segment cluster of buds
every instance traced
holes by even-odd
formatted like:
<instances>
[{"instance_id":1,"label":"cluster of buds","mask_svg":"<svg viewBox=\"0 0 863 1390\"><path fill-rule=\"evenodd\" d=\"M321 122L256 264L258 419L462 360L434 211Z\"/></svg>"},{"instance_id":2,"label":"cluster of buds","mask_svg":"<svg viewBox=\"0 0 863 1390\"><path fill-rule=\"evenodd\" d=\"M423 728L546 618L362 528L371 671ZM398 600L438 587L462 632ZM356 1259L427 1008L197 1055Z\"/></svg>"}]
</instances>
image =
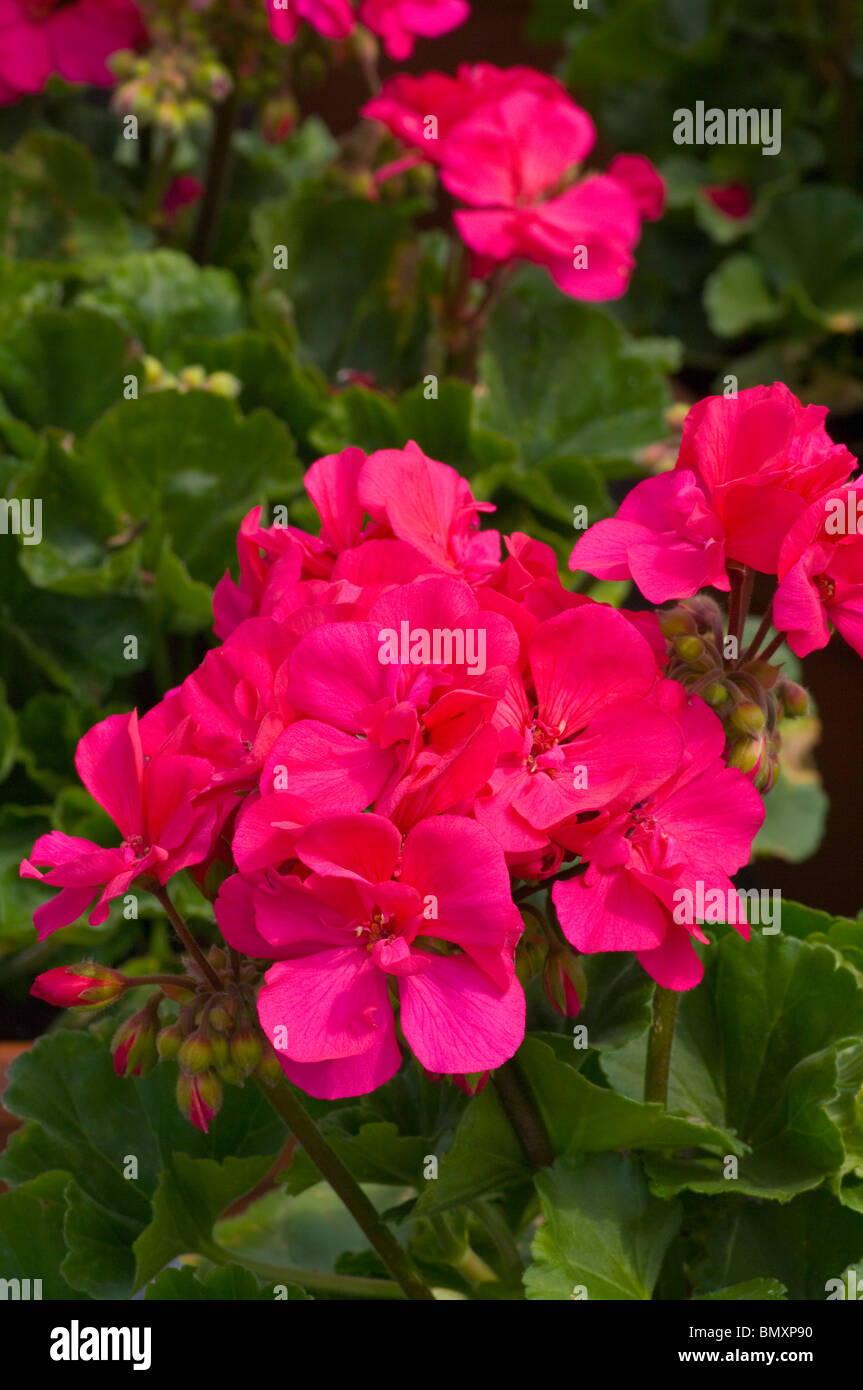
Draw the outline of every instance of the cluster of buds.
<instances>
[{"instance_id":1,"label":"cluster of buds","mask_svg":"<svg viewBox=\"0 0 863 1390\"><path fill-rule=\"evenodd\" d=\"M779 776L780 725L783 719L801 717L809 712L809 693L782 673L781 666L773 665L756 654L726 655L727 642L720 608L712 599L701 596L683 601L658 615L669 650L668 675L705 700L722 720L726 731L726 761L746 773L760 792L770 791Z\"/></svg>"},{"instance_id":2,"label":"cluster of buds","mask_svg":"<svg viewBox=\"0 0 863 1390\"><path fill-rule=\"evenodd\" d=\"M177 1061L179 1068L176 1095L181 1112L204 1133L221 1107L224 1084L242 1085L252 1074L270 1086L281 1079L282 1071L278 1056L259 1028L255 1002L260 979L257 967L248 960L234 967L223 949L213 946L203 964L191 957L184 957L185 976L126 977L115 970L90 962L54 968L37 977L31 993L60 1008L100 1009L118 1000L126 990L148 984L159 984L141 1009L118 1025L111 1044L115 1073L122 1077L144 1077L161 1061ZM179 1006L175 1020L162 1022L159 1012L167 1000Z\"/></svg>"},{"instance_id":3,"label":"cluster of buds","mask_svg":"<svg viewBox=\"0 0 863 1390\"><path fill-rule=\"evenodd\" d=\"M242 384L238 378L226 371L218 371L208 374L205 368L198 364L187 366L175 374L168 371L157 358L145 354L142 358L144 374L144 392L149 393L167 390L174 390L184 394L191 390L202 390L231 399L236 399L242 389Z\"/></svg>"},{"instance_id":4,"label":"cluster of buds","mask_svg":"<svg viewBox=\"0 0 863 1390\"><path fill-rule=\"evenodd\" d=\"M190 128L208 124L212 105L225 101L233 86L230 72L211 53L187 49L178 43L165 46L155 46L143 57L125 49L113 55L109 63L119 81L111 101L113 109L122 115L133 114L143 124L156 126L172 137L177 137Z\"/></svg>"}]
</instances>

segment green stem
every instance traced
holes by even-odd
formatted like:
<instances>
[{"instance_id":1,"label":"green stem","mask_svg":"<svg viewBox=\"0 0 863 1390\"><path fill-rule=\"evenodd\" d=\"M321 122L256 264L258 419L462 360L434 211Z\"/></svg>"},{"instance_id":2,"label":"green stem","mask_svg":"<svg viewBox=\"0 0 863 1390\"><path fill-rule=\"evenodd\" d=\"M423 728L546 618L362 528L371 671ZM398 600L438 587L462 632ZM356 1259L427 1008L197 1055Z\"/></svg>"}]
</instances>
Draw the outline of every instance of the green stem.
<instances>
[{"instance_id":1,"label":"green stem","mask_svg":"<svg viewBox=\"0 0 863 1390\"><path fill-rule=\"evenodd\" d=\"M434 1296L415 1269L411 1260L379 1215L368 1197L330 1146L314 1121L308 1114L287 1081L283 1080L271 1089L260 1083L262 1091L353 1217L407 1298L416 1301L434 1301Z\"/></svg>"},{"instance_id":2,"label":"green stem","mask_svg":"<svg viewBox=\"0 0 863 1390\"><path fill-rule=\"evenodd\" d=\"M277 1265L248 1256L241 1252L232 1252L219 1245L209 1245L206 1250L206 1257L218 1264L239 1263L270 1282L284 1284L295 1284L311 1292L337 1295L341 1294L346 1298L369 1298L379 1300L403 1300L407 1297L397 1282L370 1277L350 1276Z\"/></svg>"},{"instance_id":3,"label":"green stem","mask_svg":"<svg viewBox=\"0 0 863 1390\"><path fill-rule=\"evenodd\" d=\"M236 86L216 111L214 128L205 183L205 189L191 248L191 256L200 265L207 264L211 255L219 216L226 191L230 166L232 137L239 109L239 98Z\"/></svg>"},{"instance_id":4,"label":"green stem","mask_svg":"<svg viewBox=\"0 0 863 1390\"><path fill-rule=\"evenodd\" d=\"M653 1020L648 1042L645 1082L645 1101L667 1104L668 1081L675 1023L680 993L657 985L654 993Z\"/></svg>"},{"instance_id":5,"label":"green stem","mask_svg":"<svg viewBox=\"0 0 863 1390\"><path fill-rule=\"evenodd\" d=\"M524 1268L521 1257L508 1225L498 1207L491 1201L479 1199L469 1204L470 1208L484 1227L499 1256L505 1282L517 1285L521 1283Z\"/></svg>"},{"instance_id":6,"label":"green stem","mask_svg":"<svg viewBox=\"0 0 863 1390\"><path fill-rule=\"evenodd\" d=\"M503 1108L519 1140L532 1168L537 1171L553 1163L555 1155L543 1121L539 1114L527 1085L514 1059L496 1069L493 1075L493 1082Z\"/></svg>"},{"instance_id":7,"label":"green stem","mask_svg":"<svg viewBox=\"0 0 863 1390\"><path fill-rule=\"evenodd\" d=\"M152 890L186 948L196 961L207 979L216 991L222 992L223 984L218 975L206 958L192 936L188 927L174 906L167 891L163 886L156 884Z\"/></svg>"},{"instance_id":8,"label":"green stem","mask_svg":"<svg viewBox=\"0 0 863 1390\"><path fill-rule=\"evenodd\" d=\"M173 171L173 164L178 142L175 137L166 135L161 153L152 165L140 205L139 216L141 221L148 222L159 210L170 184Z\"/></svg>"},{"instance_id":9,"label":"green stem","mask_svg":"<svg viewBox=\"0 0 863 1390\"><path fill-rule=\"evenodd\" d=\"M152 985L165 986L174 986L195 991L196 983L191 977L187 976L164 974L152 974L154 975L127 976L127 988Z\"/></svg>"}]
</instances>

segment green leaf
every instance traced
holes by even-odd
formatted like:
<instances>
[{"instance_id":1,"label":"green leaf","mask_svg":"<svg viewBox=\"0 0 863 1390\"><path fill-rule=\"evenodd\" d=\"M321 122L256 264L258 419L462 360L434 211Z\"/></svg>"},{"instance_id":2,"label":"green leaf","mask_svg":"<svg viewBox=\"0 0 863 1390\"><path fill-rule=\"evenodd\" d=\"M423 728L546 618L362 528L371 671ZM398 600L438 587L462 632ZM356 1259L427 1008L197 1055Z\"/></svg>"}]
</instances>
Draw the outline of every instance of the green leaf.
<instances>
[{"instance_id":1,"label":"green leaf","mask_svg":"<svg viewBox=\"0 0 863 1390\"><path fill-rule=\"evenodd\" d=\"M41 1280L41 1295L37 1295L31 1282L29 1296L53 1300L82 1299L82 1293L71 1288L60 1271L65 1251L63 1236L64 1192L69 1178L63 1171L46 1174L0 1197L0 1280ZM4 1292L3 1298L14 1296Z\"/></svg>"},{"instance_id":2,"label":"green leaf","mask_svg":"<svg viewBox=\"0 0 863 1390\"><path fill-rule=\"evenodd\" d=\"M842 1135L827 1109L839 1086L838 1059L840 1048L863 1032L863 991L855 974L830 947L779 936L766 936L755 931L747 943L730 929L719 943L705 949L705 978L699 987L681 996L671 1060L669 1106L685 1109L744 1141L752 1151L739 1160L738 1177L726 1176L723 1160L705 1157L650 1157L645 1166L655 1190L667 1195L685 1188L718 1194L733 1191L785 1201L839 1171L844 1161ZM642 1095L646 1041L642 1036L618 1051L601 1055L601 1068L615 1088L633 1097Z\"/></svg>"},{"instance_id":3,"label":"green leaf","mask_svg":"<svg viewBox=\"0 0 863 1390\"><path fill-rule=\"evenodd\" d=\"M753 256L740 253L728 257L706 281L704 291L704 304L712 331L720 337L735 337L756 326L772 322L783 315L783 307L771 293L766 283L761 265Z\"/></svg>"},{"instance_id":4,"label":"green leaf","mask_svg":"<svg viewBox=\"0 0 863 1390\"><path fill-rule=\"evenodd\" d=\"M652 1197L636 1160L609 1152L579 1159L563 1159L537 1176L536 1184L545 1218L533 1241L533 1262L523 1277L529 1300L559 1301L586 1296L590 1300L638 1301L650 1300L666 1250L679 1227L681 1205Z\"/></svg>"},{"instance_id":5,"label":"green leaf","mask_svg":"<svg viewBox=\"0 0 863 1390\"><path fill-rule=\"evenodd\" d=\"M693 1301L763 1301L767 1300L782 1301L787 1298L787 1290L778 1280L771 1278L759 1278L718 1289L708 1293L693 1294Z\"/></svg>"},{"instance_id":6,"label":"green leaf","mask_svg":"<svg viewBox=\"0 0 863 1390\"><path fill-rule=\"evenodd\" d=\"M602 466L634 463L637 451L668 433L662 412L670 402L664 377L654 364L630 349L624 333L603 310L568 300L529 274L505 295L490 316L480 364L480 378L486 389L478 398L479 421L517 444L521 460L527 467L552 458L570 457Z\"/></svg>"},{"instance_id":7,"label":"green leaf","mask_svg":"<svg viewBox=\"0 0 863 1390\"><path fill-rule=\"evenodd\" d=\"M229 271L212 267L200 268L179 250L162 249L150 252L133 253L119 261L108 274L105 284L80 296L79 303L99 309L115 318L123 327L132 331L149 353L159 358L168 350L190 335L217 337L235 333L246 327L246 316L238 285Z\"/></svg>"},{"instance_id":8,"label":"green leaf","mask_svg":"<svg viewBox=\"0 0 863 1390\"><path fill-rule=\"evenodd\" d=\"M186 365L200 364L209 372L228 371L243 384L238 402L246 413L262 407L269 409L287 424L295 438L305 442L312 427L329 408L331 399L324 380L315 369L301 364L282 342L271 334L248 331L217 338L196 336L185 337L169 357L169 364L176 369Z\"/></svg>"},{"instance_id":9,"label":"green leaf","mask_svg":"<svg viewBox=\"0 0 863 1390\"><path fill-rule=\"evenodd\" d=\"M86 149L68 136L44 129L31 131L10 155L0 156L0 241L6 255L20 261L46 262L41 271L48 276L69 273L84 279L98 277L131 249L131 229L117 202L98 191L94 161Z\"/></svg>"},{"instance_id":10,"label":"green leaf","mask_svg":"<svg viewBox=\"0 0 863 1390\"><path fill-rule=\"evenodd\" d=\"M174 1095L176 1068L163 1063L142 1081L117 1078L106 1043L93 1033L65 1031L41 1038L13 1067L3 1102L8 1110L31 1123L14 1134L0 1160L0 1177L13 1185L52 1169L65 1170L74 1178L77 1191L71 1203L66 1232L70 1245L69 1271L86 1288L116 1288L129 1266L119 1247L128 1249L153 1220L152 1202L158 1189L162 1191L157 1221L176 1199L174 1183L185 1179L184 1160L208 1160L201 1201L214 1201L228 1188L245 1191L241 1184L250 1173L266 1171L284 1142L285 1128L256 1087L228 1088L222 1109L204 1136L180 1115ZM151 1263L165 1238L159 1225L145 1246ZM204 1219L191 1197L188 1223L199 1223ZM187 1223L179 1228L186 1237L191 1228ZM223 1160L228 1160L224 1173L217 1166Z\"/></svg>"},{"instance_id":11,"label":"green leaf","mask_svg":"<svg viewBox=\"0 0 863 1390\"><path fill-rule=\"evenodd\" d=\"M356 1135L348 1135L331 1125L324 1128L327 1140L358 1181L418 1188L422 1185L424 1160L429 1153L429 1142L426 1138L401 1136L394 1123L374 1122L362 1125ZM285 1189L295 1196L321 1180L321 1175L304 1150L299 1150L292 1160L285 1177Z\"/></svg>"},{"instance_id":12,"label":"green leaf","mask_svg":"<svg viewBox=\"0 0 863 1390\"><path fill-rule=\"evenodd\" d=\"M0 388L11 411L36 429L50 425L81 434L110 407L122 399L125 375L134 370L135 347L126 328L104 313L78 306L67 309L38 309L8 332L0 343Z\"/></svg>"},{"instance_id":13,"label":"green leaf","mask_svg":"<svg viewBox=\"0 0 863 1390\"><path fill-rule=\"evenodd\" d=\"M727 1199L714 1214L714 1222L707 1241L705 1259L699 1274L699 1286L719 1288L758 1278L777 1280L787 1289L789 1300L825 1300L828 1279L840 1277L848 1266L858 1262L863 1251L863 1216L839 1205L829 1192L821 1190L803 1194L785 1205Z\"/></svg>"},{"instance_id":14,"label":"green leaf","mask_svg":"<svg viewBox=\"0 0 863 1390\"><path fill-rule=\"evenodd\" d=\"M0 783L8 776L18 756L18 734L17 723L14 712L7 702L5 696L5 684L0 680Z\"/></svg>"},{"instance_id":15,"label":"green leaf","mask_svg":"<svg viewBox=\"0 0 863 1390\"><path fill-rule=\"evenodd\" d=\"M665 1149L701 1147L740 1154L742 1146L729 1133L705 1122L697 1112L670 1114L660 1105L642 1103L595 1084L559 1058L546 1042L528 1035L517 1056L517 1064L557 1155L570 1155L614 1149ZM443 1160L438 1179L429 1183L416 1205L418 1215L430 1214L492 1192L500 1192L530 1180L531 1169L492 1084L469 1102L455 1136L453 1147Z\"/></svg>"},{"instance_id":16,"label":"green leaf","mask_svg":"<svg viewBox=\"0 0 863 1390\"><path fill-rule=\"evenodd\" d=\"M331 380L343 367L372 374L381 384L414 385L420 377L427 323L426 292L421 282L422 268L416 244L405 244L416 205L379 202L347 196L314 186L300 189L296 196L262 204L253 213L252 226L261 268L260 284L286 300L296 322L303 348ZM283 245L288 251L288 269L274 269L274 250Z\"/></svg>"},{"instance_id":17,"label":"green leaf","mask_svg":"<svg viewBox=\"0 0 863 1390\"><path fill-rule=\"evenodd\" d=\"M848 189L819 184L795 189L775 199L753 239L753 251L760 260L769 280L781 290L795 292L799 301L813 316L828 320L834 315L848 315L858 326L863 320L863 200ZM825 254L825 246L831 247L830 254Z\"/></svg>"},{"instance_id":18,"label":"green leaf","mask_svg":"<svg viewBox=\"0 0 863 1390\"><path fill-rule=\"evenodd\" d=\"M68 1251L61 1270L71 1287L98 1299L126 1299L132 1285L135 1267L134 1257L129 1244L129 1228L117 1222L113 1213L81 1191L73 1181L67 1187L67 1207L63 1234Z\"/></svg>"},{"instance_id":19,"label":"green leaf","mask_svg":"<svg viewBox=\"0 0 863 1390\"><path fill-rule=\"evenodd\" d=\"M167 1162L153 1198L153 1220L134 1242L135 1270L135 1288L139 1289L178 1255L197 1252L205 1254L214 1250L213 1227L220 1214L238 1198L254 1188L272 1165L271 1156L240 1158L227 1157L220 1163L207 1159L194 1159L182 1153L175 1153Z\"/></svg>"},{"instance_id":20,"label":"green leaf","mask_svg":"<svg viewBox=\"0 0 863 1390\"><path fill-rule=\"evenodd\" d=\"M265 409L243 417L232 402L203 391L178 392L166 391L119 404L107 412L81 443L82 466L99 481L104 505L114 513L116 528L142 526L142 562L147 569L156 570L163 542L167 537L193 579L215 582L224 571L226 558L233 555L238 527L249 508L271 496L285 502L299 489L300 472L286 427Z\"/></svg>"}]
</instances>

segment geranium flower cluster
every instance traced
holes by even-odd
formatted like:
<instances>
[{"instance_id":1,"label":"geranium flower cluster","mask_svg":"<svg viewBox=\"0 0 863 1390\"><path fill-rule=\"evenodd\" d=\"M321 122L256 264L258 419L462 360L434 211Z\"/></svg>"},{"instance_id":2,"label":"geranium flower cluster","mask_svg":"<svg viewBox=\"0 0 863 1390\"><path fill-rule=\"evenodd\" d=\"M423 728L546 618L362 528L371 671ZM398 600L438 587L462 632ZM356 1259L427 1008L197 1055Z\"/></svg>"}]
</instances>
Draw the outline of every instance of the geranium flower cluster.
<instances>
[{"instance_id":1,"label":"geranium flower cluster","mask_svg":"<svg viewBox=\"0 0 863 1390\"><path fill-rule=\"evenodd\" d=\"M144 30L139 11L133 0L41 0L36 5L25 0L0 0L0 105L16 102L24 96L41 92L50 77L56 74L69 82L105 87L113 85L114 79L106 60L115 52L133 47L144 38Z\"/></svg>"},{"instance_id":2,"label":"geranium flower cluster","mask_svg":"<svg viewBox=\"0 0 863 1390\"><path fill-rule=\"evenodd\" d=\"M656 169L643 155L617 155L605 173L583 173L581 167L595 145L596 131L589 114L574 103L560 82L527 66L503 70L484 64L460 66L455 77L433 72L419 77L396 75L363 109L364 116L382 123L410 152L377 173L378 181L421 161L437 167L442 185L461 205L453 215L458 232L472 253L474 274L479 277L500 266L522 259L545 267L562 292L581 300L610 300L624 294L634 265L633 252L639 240L643 219L656 220L664 210L665 184Z\"/></svg>"},{"instance_id":3,"label":"geranium flower cluster","mask_svg":"<svg viewBox=\"0 0 863 1390\"><path fill-rule=\"evenodd\" d=\"M358 21L381 39L388 55L395 60L402 61L412 56L417 38L435 38L453 30L467 20L471 9L466 0L361 0L357 10L351 0L266 0L272 34L280 43L293 43L303 21L328 40L341 40L351 36Z\"/></svg>"},{"instance_id":4,"label":"geranium flower cluster","mask_svg":"<svg viewBox=\"0 0 863 1390\"><path fill-rule=\"evenodd\" d=\"M746 861L764 813L761 797L742 771L726 766L724 725L704 702L666 674L668 650L655 614L619 611L563 587L551 548L524 535L478 528L482 504L458 472L412 445L367 455L354 447L316 461L305 482L321 522L317 534L262 522L260 507L245 517L238 540L239 581L224 575L213 600L219 647L146 715L111 715L83 736L75 759L83 783L117 825L120 844L108 849L55 831L39 838L21 873L60 891L34 914L40 939L86 914L95 925L135 883L170 904L164 887L182 868L215 893L215 919L246 973L232 977L231 1007L185 1004L158 1050L180 1057L184 1108L200 1124L217 1108L207 1021L227 1013L232 1039L226 1075L235 1080L262 1054L251 1033L260 1025L286 1077L315 1097L365 1094L395 1074L405 1043L430 1073L460 1077L499 1067L518 1050L525 1027L525 999L515 960L523 923L516 901L550 880L562 935L548 922L546 989L561 1011L578 1009L574 972L559 971L563 951L632 950L660 985L685 990L703 973L692 939L706 940L700 925L677 921L675 891L697 884L733 894L730 878ZM157 1018L151 1008L122 1030L115 1055L125 1073L154 1060ZM80 966L36 987L61 1003L80 985L82 1004L116 995L117 983ZM192 993L228 959L218 951L216 963L193 961Z\"/></svg>"},{"instance_id":5,"label":"geranium flower cluster","mask_svg":"<svg viewBox=\"0 0 863 1390\"><path fill-rule=\"evenodd\" d=\"M781 383L744 390L732 398L710 397L693 406L685 419L679 455L673 470L637 484L614 517L591 528L574 548L570 566L607 579L631 578L651 603L692 596L707 585L727 592L735 572L749 570L776 577L778 582L772 606L773 623L799 657L826 646L833 627L863 656L863 483L851 477L858 463L844 445L834 443L825 429L826 407L804 405Z\"/></svg>"}]
</instances>

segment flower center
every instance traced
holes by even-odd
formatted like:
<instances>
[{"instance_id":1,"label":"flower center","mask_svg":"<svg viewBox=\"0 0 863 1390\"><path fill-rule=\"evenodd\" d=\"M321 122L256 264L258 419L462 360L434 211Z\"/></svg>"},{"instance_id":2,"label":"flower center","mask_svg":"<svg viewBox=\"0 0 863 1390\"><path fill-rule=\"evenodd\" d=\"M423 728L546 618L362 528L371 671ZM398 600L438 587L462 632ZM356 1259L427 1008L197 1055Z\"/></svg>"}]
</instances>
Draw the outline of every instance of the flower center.
<instances>
[{"instance_id":1,"label":"flower center","mask_svg":"<svg viewBox=\"0 0 863 1390\"><path fill-rule=\"evenodd\" d=\"M535 772L537 768L537 762L540 757L557 747L560 738L565 728L565 723L561 723L556 729L552 729L536 717L528 730L531 741L531 747L526 759L529 772Z\"/></svg>"},{"instance_id":2,"label":"flower center","mask_svg":"<svg viewBox=\"0 0 863 1390\"><path fill-rule=\"evenodd\" d=\"M814 576L814 583L823 602L828 602L834 598L836 587L835 580L825 573Z\"/></svg>"},{"instance_id":3,"label":"flower center","mask_svg":"<svg viewBox=\"0 0 863 1390\"><path fill-rule=\"evenodd\" d=\"M364 923L359 924L355 929L357 937L365 937L366 950L371 953L375 945L379 940L393 936L390 922L381 909L376 908L369 919Z\"/></svg>"}]
</instances>

